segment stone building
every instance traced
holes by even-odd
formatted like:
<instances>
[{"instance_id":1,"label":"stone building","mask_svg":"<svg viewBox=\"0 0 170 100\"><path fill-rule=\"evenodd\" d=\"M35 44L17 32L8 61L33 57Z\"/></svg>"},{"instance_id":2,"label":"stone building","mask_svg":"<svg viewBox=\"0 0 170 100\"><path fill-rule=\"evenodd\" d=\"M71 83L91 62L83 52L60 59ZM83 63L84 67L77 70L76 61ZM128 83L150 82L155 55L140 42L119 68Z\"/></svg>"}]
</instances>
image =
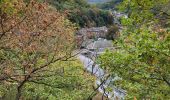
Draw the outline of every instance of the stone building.
<instances>
[{"instance_id":1,"label":"stone building","mask_svg":"<svg viewBox=\"0 0 170 100\"><path fill-rule=\"evenodd\" d=\"M101 27L84 28L80 29L77 33L78 35L82 35L84 40L88 39L101 38L105 38L106 34L108 30L109 29L105 26Z\"/></svg>"},{"instance_id":2,"label":"stone building","mask_svg":"<svg viewBox=\"0 0 170 100\"><path fill-rule=\"evenodd\" d=\"M99 38L106 38L106 35L108 31L108 28L105 26L101 27L97 27L87 28L83 28L77 31L76 36L77 43L79 46L83 44L85 47L86 45L90 39L91 42L93 40L97 40Z\"/></svg>"}]
</instances>

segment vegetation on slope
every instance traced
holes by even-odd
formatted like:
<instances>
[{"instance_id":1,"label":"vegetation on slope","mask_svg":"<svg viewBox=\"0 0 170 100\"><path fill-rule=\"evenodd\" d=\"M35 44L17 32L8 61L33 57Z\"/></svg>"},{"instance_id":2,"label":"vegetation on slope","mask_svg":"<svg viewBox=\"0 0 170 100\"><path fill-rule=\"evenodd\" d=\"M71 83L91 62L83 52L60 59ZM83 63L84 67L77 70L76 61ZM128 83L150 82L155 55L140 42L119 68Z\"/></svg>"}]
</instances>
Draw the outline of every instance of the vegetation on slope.
<instances>
[{"instance_id":1,"label":"vegetation on slope","mask_svg":"<svg viewBox=\"0 0 170 100\"><path fill-rule=\"evenodd\" d=\"M113 24L113 17L111 12L104 10L98 8L89 4L88 4L86 0L51 0L50 3L59 10L62 11L64 11L68 13L68 19L72 22L77 24L78 26L83 27L93 27L108 26Z\"/></svg>"}]
</instances>

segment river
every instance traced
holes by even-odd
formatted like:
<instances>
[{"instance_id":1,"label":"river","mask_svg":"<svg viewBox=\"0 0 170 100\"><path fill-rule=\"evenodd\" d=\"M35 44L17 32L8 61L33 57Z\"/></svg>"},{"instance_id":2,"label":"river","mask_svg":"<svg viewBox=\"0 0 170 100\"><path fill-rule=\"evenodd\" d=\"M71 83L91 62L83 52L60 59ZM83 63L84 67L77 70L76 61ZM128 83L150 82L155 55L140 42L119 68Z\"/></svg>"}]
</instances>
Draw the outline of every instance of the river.
<instances>
[{"instance_id":1,"label":"river","mask_svg":"<svg viewBox=\"0 0 170 100\"><path fill-rule=\"evenodd\" d=\"M120 78L116 76L114 77L107 77L107 73L97 64L95 64L95 62L89 58L81 54L80 55L79 53L78 58L83 64L84 65L84 69L85 69L90 73L91 73L97 77L96 82L96 86L98 86L98 91L103 94L111 100L124 100L124 99L126 95L126 91L121 89L114 86L114 81L118 79L120 79ZM103 3L111 1L112 0L88 0L88 3L92 4ZM117 13L113 12L114 16L115 15L117 15L117 16L115 16L116 18L119 17L120 14L116 12ZM106 91L108 87L110 89L111 89L110 91Z\"/></svg>"},{"instance_id":2,"label":"river","mask_svg":"<svg viewBox=\"0 0 170 100\"><path fill-rule=\"evenodd\" d=\"M78 58L83 64L84 65L84 69L85 69L89 72L96 76L97 77L96 84L98 87L99 85L98 91L103 94L110 99L113 100L117 99L120 100L124 99L124 98L126 94L124 90L116 88L113 84L114 81L118 79L118 77L109 77L106 79L106 78L107 73L105 73L105 71L101 68L99 68L101 67L93 62L95 61L93 61L89 58L81 54L80 55L79 53ZM109 91L105 91L108 87L112 88L112 91L108 92ZM105 80L104 84L103 81L105 79L107 80Z\"/></svg>"}]
</instances>

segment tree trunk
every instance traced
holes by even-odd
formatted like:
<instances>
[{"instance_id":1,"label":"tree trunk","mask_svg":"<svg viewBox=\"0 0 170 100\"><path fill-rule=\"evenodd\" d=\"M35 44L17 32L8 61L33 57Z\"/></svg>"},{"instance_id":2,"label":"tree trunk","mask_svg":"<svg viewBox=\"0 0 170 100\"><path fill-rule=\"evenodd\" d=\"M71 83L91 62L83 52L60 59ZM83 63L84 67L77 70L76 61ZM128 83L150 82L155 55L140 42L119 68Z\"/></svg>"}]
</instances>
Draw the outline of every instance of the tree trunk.
<instances>
[{"instance_id":1,"label":"tree trunk","mask_svg":"<svg viewBox=\"0 0 170 100\"><path fill-rule=\"evenodd\" d=\"M26 81L23 81L17 88L16 100L20 100L21 96L21 94L22 88Z\"/></svg>"},{"instance_id":2,"label":"tree trunk","mask_svg":"<svg viewBox=\"0 0 170 100\"><path fill-rule=\"evenodd\" d=\"M20 85L17 89L16 100L20 100L21 94L21 89Z\"/></svg>"}]
</instances>

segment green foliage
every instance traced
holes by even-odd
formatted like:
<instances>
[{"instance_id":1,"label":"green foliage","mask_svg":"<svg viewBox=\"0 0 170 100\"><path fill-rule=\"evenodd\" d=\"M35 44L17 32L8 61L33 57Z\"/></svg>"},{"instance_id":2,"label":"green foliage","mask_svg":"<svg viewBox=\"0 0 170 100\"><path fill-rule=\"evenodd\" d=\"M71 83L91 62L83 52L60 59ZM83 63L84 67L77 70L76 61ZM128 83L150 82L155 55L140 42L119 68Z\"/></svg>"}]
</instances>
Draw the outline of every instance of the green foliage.
<instances>
[{"instance_id":1,"label":"green foliage","mask_svg":"<svg viewBox=\"0 0 170 100\"><path fill-rule=\"evenodd\" d=\"M88 9L83 11L79 10L74 12L74 11L69 14L69 16L68 16L71 21L78 24L80 27L96 27L94 26L98 27L102 26L109 25L113 24L113 18L112 14L108 11L101 10L99 9L94 8L92 9Z\"/></svg>"},{"instance_id":2,"label":"green foliage","mask_svg":"<svg viewBox=\"0 0 170 100\"><path fill-rule=\"evenodd\" d=\"M124 0L118 7L120 11L122 11L128 13L130 20L131 18L131 23L135 26L139 26L145 24L151 24L154 20L154 22L162 20L161 16L162 17L166 15L163 14L168 14L168 10L165 8L170 6L168 6L169 0L134 0L130 1L128 0ZM163 20L167 20L165 19L167 18L163 19Z\"/></svg>"},{"instance_id":3,"label":"green foliage","mask_svg":"<svg viewBox=\"0 0 170 100\"><path fill-rule=\"evenodd\" d=\"M165 81L166 79L169 83L170 78L169 74L170 72L169 64L170 60L169 58L170 56L170 37L169 33L165 33L165 39L163 40L159 38L159 34L147 32L147 31L144 31L139 34L135 33L132 34L128 36L129 41L128 42L124 39L120 40L117 45L121 48L113 52L107 52L103 55L100 57L101 65L106 67L105 69L109 68L109 72L112 74L114 73L118 74L119 77L122 77L123 80L120 81L118 85L120 85L123 89L128 90L128 97L132 99L134 95L135 96L141 99L144 98L148 97L152 99L169 99L168 93L170 92L170 88L169 84ZM146 30L146 28L142 29Z\"/></svg>"},{"instance_id":4,"label":"green foliage","mask_svg":"<svg viewBox=\"0 0 170 100\"><path fill-rule=\"evenodd\" d=\"M126 19L122 18L122 24L124 25L124 29L121 33L119 38L115 42L118 48L114 51L108 51L104 54L100 56L99 61L102 67L104 67L111 75L115 75L115 72L123 80L115 81L115 85L124 89L127 90L127 99L133 99L134 97L138 99L145 99L158 100L156 99L165 100L169 100L170 98L169 94L170 92L170 54L170 33L167 27L161 26L161 19L157 18L157 13L153 9L157 8L162 9L165 7L168 0L161 0L163 1L157 0L131 0L131 2L128 0L124 0L119 8L127 11L128 9L129 18ZM158 14L162 14L160 10ZM168 20L167 16L164 20ZM163 13L166 13L169 11L167 11ZM163 14L159 16L164 16Z\"/></svg>"},{"instance_id":5,"label":"green foliage","mask_svg":"<svg viewBox=\"0 0 170 100\"><path fill-rule=\"evenodd\" d=\"M65 17L63 13L57 11L45 3L40 2L36 0L15 0L21 2L13 2L13 0L1 0L0 5L1 6L0 11L0 28L0 90L0 99L5 100L47 100L45 99L54 100L81 100L86 98L93 91L92 87L94 79L93 77L84 72L82 65L76 59L72 59L72 51L74 48L74 38L75 26L70 21L65 19ZM8 8L14 10L13 12L9 12ZM68 61L71 59L73 61Z\"/></svg>"},{"instance_id":6,"label":"green foliage","mask_svg":"<svg viewBox=\"0 0 170 100\"><path fill-rule=\"evenodd\" d=\"M12 14L16 12L16 9L14 8L13 3L15 3L16 2L17 3L17 0L0 0L0 8L1 8L1 11L3 11L3 13L6 13L6 14ZM2 13L2 12L1 13Z\"/></svg>"},{"instance_id":7,"label":"green foliage","mask_svg":"<svg viewBox=\"0 0 170 100\"><path fill-rule=\"evenodd\" d=\"M105 3L97 4L96 6L102 9L106 9L107 10L111 9L115 9L118 3L122 2L124 0L112 0L110 1Z\"/></svg>"},{"instance_id":8,"label":"green foliage","mask_svg":"<svg viewBox=\"0 0 170 100\"><path fill-rule=\"evenodd\" d=\"M50 0L52 1L48 1L58 9L61 10L69 10L78 9L87 8L91 6L85 1L87 0Z\"/></svg>"},{"instance_id":9,"label":"green foliage","mask_svg":"<svg viewBox=\"0 0 170 100\"><path fill-rule=\"evenodd\" d=\"M111 12L97 8L98 7L94 7L89 4L88 4L86 0L69 0L61 1L59 0L55 1L57 0L52 0L50 3L55 6L58 10L62 11L66 11L70 12L68 14L68 19L72 21L72 22L77 24L78 26L83 27L97 27L104 26L108 25L106 26L113 24L113 17L111 13Z\"/></svg>"},{"instance_id":10,"label":"green foliage","mask_svg":"<svg viewBox=\"0 0 170 100\"><path fill-rule=\"evenodd\" d=\"M59 62L52 65L52 68L56 68L51 70L55 70L58 69L58 72L55 73L60 73L60 74L52 75L49 77L44 77L44 79L36 82L38 82L41 84L26 84L25 91L24 91L26 98L28 95L28 98L33 99L31 98L38 97L39 99L43 99L47 98L49 100L55 100L53 99L62 100L81 100L86 99L89 94L93 91L92 88L94 80L94 78L88 74L83 71L83 68L79 61L75 60L76 61L64 62ZM49 85L45 85L45 83L49 83L50 81L50 84Z\"/></svg>"},{"instance_id":11,"label":"green foliage","mask_svg":"<svg viewBox=\"0 0 170 100\"><path fill-rule=\"evenodd\" d=\"M37 81L31 81L25 84L24 88L22 90L23 98L24 96L23 100L67 100L83 100L87 98L92 92L93 90L92 86L94 85L94 77L84 72L83 68L79 61L75 59L71 59L74 61L70 61L66 62L65 61L57 62L51 65L51 69L49 69L43 74L44 78ZM14 84L15 85L10 85L10 87L0 86L1 92L0 90L0 95L5 97L2 97L7 100L13 100L15 96L16 90L16 85ZM54 70L57 70L57 72L50 73Z\"/></svg>"},{"instance_id":12,"label":"green foliage","mask_svg":"<svg viewBox=\"0 0 170 100\"><path fill-rule=\"evenodd\" d=\"M119 33L118 35L119 31L119 30L118 26L114 25L113 25L111 26L110 26L106 35L106 39L110 40L114 40L114 39L118 38Z\"/></svg>"}]
</instances>

